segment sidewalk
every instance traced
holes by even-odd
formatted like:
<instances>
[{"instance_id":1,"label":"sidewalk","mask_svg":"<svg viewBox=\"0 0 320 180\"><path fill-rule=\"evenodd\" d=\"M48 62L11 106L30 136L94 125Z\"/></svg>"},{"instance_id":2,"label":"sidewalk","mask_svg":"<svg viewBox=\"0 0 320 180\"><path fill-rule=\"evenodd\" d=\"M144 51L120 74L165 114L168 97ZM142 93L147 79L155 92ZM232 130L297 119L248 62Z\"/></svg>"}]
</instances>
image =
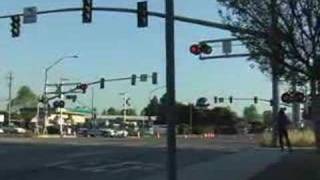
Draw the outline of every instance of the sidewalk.
<instances>
[{"instance_id":1,"label":"sidewalk","mask_svg":"<svg viewBox=\"0 0 320 180\"><path fill-rule=\"evenodd\" d=\"M215 161L206 162L186 167L178 171L178 179L181 180L247 180L251 178L257 174L261 172L271 165L279 162L281 158L287 154L286 152L281 152L277 150L273 149L258 149L245 151L223 156L214 160ZM162 174L153 177L151 176L144 179L146 180L166 180L166 174Z\"/></svg>"}]
</instances>

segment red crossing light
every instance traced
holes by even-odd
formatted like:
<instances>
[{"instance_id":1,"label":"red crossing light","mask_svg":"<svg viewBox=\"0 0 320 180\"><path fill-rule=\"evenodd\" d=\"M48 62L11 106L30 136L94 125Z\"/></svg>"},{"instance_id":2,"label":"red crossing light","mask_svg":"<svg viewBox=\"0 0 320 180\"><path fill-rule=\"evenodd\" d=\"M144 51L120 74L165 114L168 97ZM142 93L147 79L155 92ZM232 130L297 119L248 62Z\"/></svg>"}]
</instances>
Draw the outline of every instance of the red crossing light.
<instances>
[{"instance_id":1,"label":"red crossing light","mask_svg":"<svg viewBox=\"0 0 320 180\"><path fill-rule=\"evenodd\" d=\"M192 44L194 45L191 45L190 50L191 53L195 55L199 55L201 53L201 49L200 45L196 44Z\"/></svg>"}]
</instances>

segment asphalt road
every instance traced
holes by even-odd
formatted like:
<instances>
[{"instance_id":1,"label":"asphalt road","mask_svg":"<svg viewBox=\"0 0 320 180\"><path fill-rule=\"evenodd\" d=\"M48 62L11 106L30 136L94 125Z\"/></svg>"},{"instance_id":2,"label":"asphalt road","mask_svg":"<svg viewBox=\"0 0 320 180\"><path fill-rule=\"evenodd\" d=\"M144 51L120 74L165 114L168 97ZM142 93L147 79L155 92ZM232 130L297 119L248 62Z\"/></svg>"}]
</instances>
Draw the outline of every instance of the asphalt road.
<instances>
[{"instance_id":1,"label":"asphalt road","mask_svg":"<svg viewBox=\"0 0 320 180\"><path fill-rule=\"evenodd\" d=\"M104 179L113 180L137 180L145 178L154 174L162 174L165 180L165 168L166 158L165 139L156 140L152 139L139 140L135 139L113 139L97 138L57 139L35 139L13 138L2 138L0 141L0 179L3 180L96 180ZM249 137L221 136L213 140L196 138L189 139L179 138L177 154L178 156L178 167L181 168L203 162L210 161L222 156L240 151L244 151L256 145L252 141Z\"/></svg>"}]
</instances>

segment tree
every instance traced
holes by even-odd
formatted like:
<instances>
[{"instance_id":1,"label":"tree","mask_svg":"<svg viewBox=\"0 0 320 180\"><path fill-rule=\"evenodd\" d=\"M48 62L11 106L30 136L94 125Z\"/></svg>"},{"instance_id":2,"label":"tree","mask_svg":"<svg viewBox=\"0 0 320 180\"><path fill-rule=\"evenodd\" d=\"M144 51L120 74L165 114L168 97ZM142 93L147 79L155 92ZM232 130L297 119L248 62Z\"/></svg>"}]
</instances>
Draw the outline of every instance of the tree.
<instances>
[{"instance_id":1,"label":"tree","mask_svg":"<svg viewBox=\"0 0 320 180\"><path fill-rule=\"evenodd\" d=\"M312 73L316 63L311 63L320 57L317 51L317 45L320 41L320 20L319 16L320 6L320 1L304 0L265 0L267 1L253 0L249 1L245 0L218 0L227 10L223 13L222 9L219 11L225 23L234 27L248 29L260 33L251 34L239 32L233 32L234 35L242 40L247 47L251 55L249 59L258 63L260 68L263 72L271 72L271 66L270 59L274 59L275 54L278 56L278 63L282 66L280 74L287 79L292 75L293 71L302 83L306 83L314 74Z\"/></svg>"},{"instance_id":2,"label":"tree","mask_svg":"<svg viewBox=\"0 0 320 180\"><path fill-rule=\"evenodd\" d=\"M17 93L17 96L13 99L11 103L12 105L12 109L18 110L22 108L32 108L37 107L38 99L34 92L27 86L21 86Z\"/></svg>"},{"instance_id":3,"label":"tree","mask_svg":"<svg viewBox=\"0 0 320 180\"><path fill-rule=\"evenodd\" d=\"M244 108L243 115L245 119L249 122L253 122L259 120L260 117L255 106L254 105L250 105L252 106L246 107Z\"/></svg>"},{"instance_id":4,"label":"tree","mask_svg":"<svg viewBox=\"0 0 320 180\"><path fill-rule=\"evenodd\" d=\"M319 103L320 99L316 94L320 91L320 86L316 86L320 79L320 53L319 49L320 37L320 1L310 0L267 0L263 1L259 0L218 0L219 3L226 7L225 11L220 10L220 13L225 23L236 28L244 28L256 33L233 32L234 35L242 40L247 47L251 55L250 59L258 63L260 68L264 72L270 72L275 63L281 66L280 70L273 68L275 71L287 80L288 80L294 75L297 80L302 84L310 83L312 104L311 118L314 121L317 147L320 149L320 114L317 114L320 108ZM269 63L271 58L274 63Z\"/></svg>"},{"instance_id":5,"label":"tree","mask_svg":"<svg viewBox=\"0 0 320 180\"><path fill-rule=\"evenodd\" d=\"M26 127L29 127L30 120L34 117L36 116L37 111L37 107L38 99L35 93L27 86L22 86L18 91L16 96L11 102L13 111L15 111L16 112L14 117L18 119L23 119Z\"/></svg>"},{"instance_id":6,"label":"tree","mask_svg":"<svg viewBox=\"0 0 320 180\"><path fill-rule=\"evenodd\" d=\"M137 114L135 109L131 108L130 108L126 110L126 115L132 116L136 116ZM122 109L122 113L123 115L123 111Z\"/></svg>"},{"instance_id":7,"label":"tree","mask_svg":"<svg viewBox=\"0 0 320 180\"><path fill-rule=\"evenodd\" d=\"M158 96L154 96L150 101L148 105L142 110L141 115L153 116L157 116L159 112L159 105L160 107L159 101L157 97Z\"/></svg>"},{"instance_id":8,"label":"tree","mask_svg":"<svg viewBox=\"0 0 320 180\"><path fill-rule=\"evenodd\" d=\"M113 107L110 107L106 112L107 115L120 115L121 113Z\"/></svg>"},{"instance_id":9,"label":"tree","mask_svg":"<svg viewBox=\"0 0 320 180\"><path fill-rule=\"evenodd\" d=\"M267 128L268 127L272 127L272 111L264 111L262 117L263 115L263 121Z\"/></svg>"}]
</instances>

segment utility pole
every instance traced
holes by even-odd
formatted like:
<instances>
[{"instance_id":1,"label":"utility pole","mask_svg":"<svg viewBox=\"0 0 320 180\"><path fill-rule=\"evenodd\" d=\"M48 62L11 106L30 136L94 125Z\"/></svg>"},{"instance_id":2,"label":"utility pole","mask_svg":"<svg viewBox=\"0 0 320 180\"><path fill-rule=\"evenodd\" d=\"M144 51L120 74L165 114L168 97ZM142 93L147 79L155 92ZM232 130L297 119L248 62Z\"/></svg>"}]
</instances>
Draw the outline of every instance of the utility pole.
<instances>
[{"instance_id":1,"label":"utility pole","mask_svg":"<svg viewBox=\"0 0 320 180\"><path fill-rule=\"evenodd\" d=\"M177 178L176 152L176 132L175 128L176 124L176 114L175 105L176 101L175 92L175 38L174 34L175 30L174 21L174 0L165 0L165 22L166 54L166 83L167 93L166 106L167 104L166 111L166 119L168 123L167 136L167 151L168 155L167 160L167 176L168 180L176 180Z\"/></svg>"},{"instance_id":2,"label":"utility pole","mask_svg":"<svg viewBox=\"0 0 320 180\"><path fill-rule=\"evenodd\" d=\"M294 102L292 106L292 119L295 125L299 125L298 124L300 120L300 103ZM295 93L297 90L297 88L296 75L293 75L292 82L292 89Z\"/></svg>"},{"instance_id":3,"label":"utility pole","mask_svg":"<svg viewBox=\"0 0 320 180\"><path fill-rule=\"evenodd\" d=\"M123 109L123 122L126 123L126 117L127 103L128 96L126 92L122 93L119 94L123 96L123 105L122 103Z\"/></svg>"},{"instance_id":4,"label":"utility pole","mask_svg":"<svg viewBox=\"0 0 320 180\"><path fill-rule=\"evenodd\" d=\"M189 105L189 120L190 130L190 134L192 134L192 133L193 127L192 129L193 123L193 105L191 102Z\"/></svg>"},{"instance_id":5,"label":"utility pole","mask_svg":"<svg viewBox=\"0 0 320 180\"><path fill-rule=\"evenodd\" d=\"M91 97L91 109L92 121L94 121L94 125L96 128L97 123L96 122L95 115L96 111L95 113L94 102L94 96L95 98L94 94L95 92L94 91L94 87L92 87L91 92L92 90Z\"/></svg>"},{"instance_id":6,"label":"utility pole","mask_svg":"<svg viewBox=\"0 0 320 180\"><path fill-rule=\"evenodd\" d=\"M272 117L274 126L273 127L273 134L272 141L274 145L276 145L277 137L277 122L277 116L279 109L279 72L278 74L279 68L280 54L279 50L278 43L280 37L277 37L277 33L278 19L276 7L277 5L277 0L271 0L271 44L270 44L272 51L271 65L272 69Z\"/></svg>"},{"instance_id":7,"label":"utility pole","mask_svg":"<svg viewBox=\"0 0 320 180\"><path fill-rule=\"evenodd\" d=\"M8 97L8 102L9 100L8 105L8 126L11 122L12 104L12 92L13 78L13 74L10 70L9 75L7 78L8 78L8 90L9 88Z\"/></svg>"}]
</instances>

